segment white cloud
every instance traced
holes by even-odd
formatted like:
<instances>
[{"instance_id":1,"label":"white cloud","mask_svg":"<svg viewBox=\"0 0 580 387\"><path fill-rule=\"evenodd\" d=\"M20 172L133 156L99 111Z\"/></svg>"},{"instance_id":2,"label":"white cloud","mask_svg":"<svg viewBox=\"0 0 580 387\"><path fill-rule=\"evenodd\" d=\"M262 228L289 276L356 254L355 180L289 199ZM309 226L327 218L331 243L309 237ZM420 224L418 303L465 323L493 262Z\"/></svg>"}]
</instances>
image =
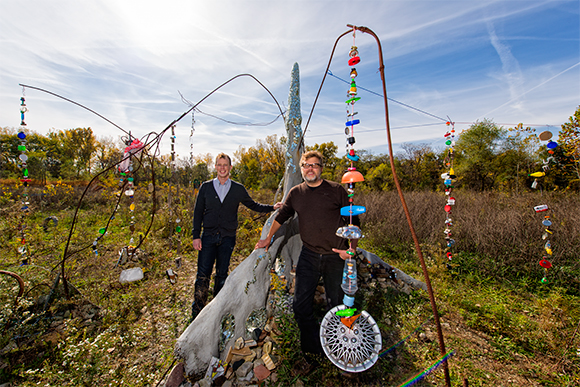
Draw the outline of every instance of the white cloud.
<instances>
[{"instance_id":1,"label":"white cloud","mask_svg":"<svg viewBox=\"0 0 580 387\"><path fill-rule=\"evenodd\" d=\"M39 86L88 106L140 137L151 131L159 132L189 108L181 100L178 91L195 104L221 83L240 73L251 73L267 86L282 105L286 105L292 64L300 64L303 125L305 125L335 40L352 23L369 27L382 39L389 96L435 115L467 123L482 117L508 123L528 122L558 124L572 114L580 97L580 78L578 67L564 71L580 61L577 2L569 1L493 1L396 1L187 1L167 0L163 2L29 0L25 2L0 1L0 126L18 126L19 82ZM238 79L202 103L199 109L229 120L244 122L267 122L279 112L268 94L252 80ZM118 130L87 111L43 93L27 89L29 128L40 132L90 125L98 136L120 135ZM270 134L285 134L281 120L269 127L235 126L198 113L193 148L198 153L232 152ZM306 137L307 143L334 141L343 150L343 132L345 83L327 77ZM435 118L389 103L394 142L431 141L444 133L446 127ZM361 127L356 146L386 151L385 133L374 131L385 127L381 98L360 91ZM382 94L378 73L377 49L373 37L359 32L356 38L362 56L358 84ZM331 69L338 77L347 78L349 70L345 62L353 37L347 36L338 43ZM189 155L191 123L190 115L177 124L178 154ZM557 20L558 35L548 33L547 20ZM544 55L546 38L556 48L548 56ZM169 139L165 137L161 149L166 154L169 150Z\"/></svg>"}]
</instances>

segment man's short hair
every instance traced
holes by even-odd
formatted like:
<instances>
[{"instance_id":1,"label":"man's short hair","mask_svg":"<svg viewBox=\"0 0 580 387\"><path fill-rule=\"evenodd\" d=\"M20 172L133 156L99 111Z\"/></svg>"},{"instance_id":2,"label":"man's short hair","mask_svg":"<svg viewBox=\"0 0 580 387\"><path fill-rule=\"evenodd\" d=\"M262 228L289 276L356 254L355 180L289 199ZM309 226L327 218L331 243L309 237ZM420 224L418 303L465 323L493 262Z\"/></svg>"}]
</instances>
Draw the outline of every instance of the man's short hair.
<instances>
[{"instance_id":1,"label":"man's short hair","mask_svg":"<svg viewBox=\"0 0 580 387\"><path fill-rule=\"evenodd\" d=\"M216 157L216 165L218 161L218 160L223 158L228 160L228 162L230 166L232 165L231 160L231 158L226 154L222 152L223 153L219 153Z\"/></svg>"},{"instance_id":2,"label":"man's short hair","mask_svg":"<svg viewBox=\"0 0 580 387\"><path fill-rule=\"evenodd\" d=\"M300 164L304 163L307 159L314 157L318 158L321 165L322 166L324 166L324 162L322 154L318 151L316 150L312 150L302 154L300 161Z\"/></svg>"}]
</instances>

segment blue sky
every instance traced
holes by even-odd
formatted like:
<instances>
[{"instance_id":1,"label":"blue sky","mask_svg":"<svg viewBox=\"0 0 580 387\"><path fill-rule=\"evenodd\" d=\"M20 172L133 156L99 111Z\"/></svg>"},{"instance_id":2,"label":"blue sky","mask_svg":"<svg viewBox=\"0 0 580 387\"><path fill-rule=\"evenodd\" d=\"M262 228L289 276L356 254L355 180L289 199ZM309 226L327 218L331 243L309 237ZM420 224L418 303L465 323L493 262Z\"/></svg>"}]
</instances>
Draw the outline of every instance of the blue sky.
<instances>
[{"instance_id":1,"label":"blue sky","mask_svg":"<svg viewBox=\"0 0 580 387\"><path fill-rule=\"evenodd\" d=\"M302 111L304 128L336 38L351 24L370 27L382 41L388 97L430 114L424 114L390 101L389 105L393 144L396 151L402 143L426 143L437 149L444 149L445 122L437 118L451 118L458 133L476 120L489 119L508 128L521 122L540 131L557 131L580 104L580 1L436 1L353 1L243 1L237 0L140 2L131 0L84 1L0 0L0 126L19 127L20 83L46 89L91 108L138 137L160 131L189 108L178 94L195 103L216 87L237 74L251 73L267 87L282 106L287 106L291 68L296 61L300 66ZM269 126L233 125L196 112L195 133L191 139L191 115L179 122L176 129L176 150L180 158L189 158L192 140L194 154L233 152L241 146L248 147L269 135L285 135L282 119ZM78 127L91 127L97 136L117 139L122 133L104 120L70 103L28 88L25 95L29 111L25 117L29 129L42 133ZM234 81L198 106L201 111L236 123L262 123L272 121L279 111L267 93L248 77ZM305 137L306 145L332 141L344 151L345 96L349 86L333 76L327 78ZM356 105L361 123L355 128L356 148L378 153L387 153L383 101L378 95L359 90L360 101ZM370 35L358 32L354 38L360 54L357 85L381 94L376 42ZM348 52L354 40L351 34L339 41L330 69L337 78L349 78ZM161 154L170 153L170 139L168 134L161 140Z\"/></svg>"}]
</instances>

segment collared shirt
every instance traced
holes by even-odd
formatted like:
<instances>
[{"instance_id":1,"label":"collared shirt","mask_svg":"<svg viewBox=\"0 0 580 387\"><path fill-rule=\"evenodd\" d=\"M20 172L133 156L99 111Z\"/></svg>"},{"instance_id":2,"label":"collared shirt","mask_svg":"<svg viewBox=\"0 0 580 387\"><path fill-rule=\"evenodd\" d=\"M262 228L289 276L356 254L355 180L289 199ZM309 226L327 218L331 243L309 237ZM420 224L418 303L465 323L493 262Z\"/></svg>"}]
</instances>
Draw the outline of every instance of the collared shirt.
<instances>
[{"instance_id":1,"label":"collared shirt","mask_svg":"<svg viewBox=\"0 0 580 387\"><path fill-rule=\"evenodd\" d=\"M218 178L217 177L213 179L213 185L216 192L222 204L224 200L230 189L231 185L231 179L228 178L224 184L221 184Z\"/></svg>"},{"instance_id":2,"label":"collared shirt","mask_svg":"<svg viewBox=\"0 0 580 387\"><path fill-rule=\"evenodd\" d=\"M238 225L238 208L240 203L253 211L264 213L274 211L273 206L257 203L252 199L243 185L230 179L231 185L229 191L222 202L218 196L213 179L205 182L200 187L196 200L193 216L193 224L192 233L193 239L200 238L203 229L203 234L211 235L220 234L223 236L235 236Z\"/></svg>"}]
</instances>

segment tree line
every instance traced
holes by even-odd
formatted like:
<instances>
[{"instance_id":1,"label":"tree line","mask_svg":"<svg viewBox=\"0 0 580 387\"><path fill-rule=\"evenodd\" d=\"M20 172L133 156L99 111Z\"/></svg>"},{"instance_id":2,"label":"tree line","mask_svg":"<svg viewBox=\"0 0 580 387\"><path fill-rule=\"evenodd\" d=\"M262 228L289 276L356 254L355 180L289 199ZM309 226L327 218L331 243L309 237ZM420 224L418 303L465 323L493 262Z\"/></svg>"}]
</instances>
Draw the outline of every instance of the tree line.
<instances>
[{"instance_id":1,"label":"tree line","mask_svg":"<svg viewBox=\"0 0 580 387\"><path fill-rule=\"evenodd\" d=\"M580 106L562 127L554 149L548 149L545 142L541 141L535 129L519 125L513 128L504 128L488 120L479 121L456 135L453 156L453 166L456 177L453 187L482 191L493 190L515 192L529 190L535 178L529 174L542 171L546 175L538 179L538 189L553 190L580 190ZM33 178L43 184L50 180L88 180L96 174L117 164L122 158L125 145L121 139L97 138L90 127L61 130L51 130L46 136L26 130L27 166ZM233 162L232 177L249 188L274 190L278 188L285 172L286 138L273 135L256 141L256 145L246 148L241 146L232 154ZM402 188L408 191L437 191L443 188L441 174L450 170L450 149L433 149L430 145L406 143L401 146L402 150L394 156L393 163ZM211 154L200 154L185 159L179 158L173 162L170 155L145 160L136 173L135 181L148 180L153 168L157 182L195 186L212 177L214 159ZM365 182L360 184L363 191L388 191L396 189L389 155L358 150L359 160L355 166L365 177ZM0 179L19 179L21 173L19 141L16 128L0 127ZM348 165L347 160L339 154L337 144L326 142L306 148L320 151L325 159L324 178L339 182ZM112 168L110 174L114 175L116 169Z\"/></svg>"}]
</instances>

